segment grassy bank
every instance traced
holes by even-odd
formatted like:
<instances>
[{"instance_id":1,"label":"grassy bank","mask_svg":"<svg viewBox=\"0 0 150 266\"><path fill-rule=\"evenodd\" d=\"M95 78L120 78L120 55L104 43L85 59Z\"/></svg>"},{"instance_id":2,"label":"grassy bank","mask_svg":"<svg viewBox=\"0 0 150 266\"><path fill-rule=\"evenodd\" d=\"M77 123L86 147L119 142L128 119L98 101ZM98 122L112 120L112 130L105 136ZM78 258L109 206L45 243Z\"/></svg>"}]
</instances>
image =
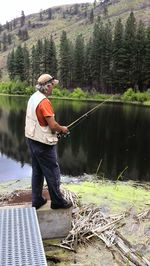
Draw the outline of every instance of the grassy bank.
<instances>
[{"instance_id":1,"label":"grassy bank","mask_svg":"<svg viewBox=\"0 0 150 266\"><path fill-rule=\"evenodd\" d=\"M128 103L134 103L139 104L150 105L150 93L149 91L143 92L136 91L131 88L127 89L123 94L117 94L112 92L112 94L105 94L97 92L95 89L89 90L91 91L86 91L80 88L76 88L72 90L69 90L65 88L62 89L60 86L58 86L54 88L52 93L52 97L57 98L59 98L71 100L94 101L103 101L111 98L111 101L117 102ZM34 87L28 85L27 83L19 81L10 81L8 82L2 82L0 85L0 94L17 95L30 95L35 91Z\"/></svg>"}]
</instances>

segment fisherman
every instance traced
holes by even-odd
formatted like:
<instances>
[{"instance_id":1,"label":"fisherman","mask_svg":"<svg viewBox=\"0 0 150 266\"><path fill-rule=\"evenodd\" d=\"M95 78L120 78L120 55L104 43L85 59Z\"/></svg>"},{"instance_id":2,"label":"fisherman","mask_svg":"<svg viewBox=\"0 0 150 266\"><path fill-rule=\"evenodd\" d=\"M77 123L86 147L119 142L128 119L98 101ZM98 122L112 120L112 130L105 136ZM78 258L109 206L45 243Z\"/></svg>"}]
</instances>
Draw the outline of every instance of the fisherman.
<instances>
[{"instance_id":1,"label":"fisherman","mask_svg":"<svg viewBox=\"0 0 150 266\"><path fill-rule=\"evenodd\" d=\"M37 91L31 96L28 102L26 114L25 133L30 151L31 156L32 160L32 206L38 209L47 202L47 199L42 196L43 185L45 176L48 187L50 197L51 201L51 208L54 209L64 208L68 208L72 206L72 201L66 201L63 197L60 190L60 171L59 166L57 160L57 156L56 145L58 141L57 134L58 133L66 134L68 132L68 128L65 126L63 126L56 122L55 117L54 111L51 103L47 97L52 93L53 88L59 81L55 79L55 78L48 74L42 74L38 79L36 87Z\"/></svg>"}]
</instances>

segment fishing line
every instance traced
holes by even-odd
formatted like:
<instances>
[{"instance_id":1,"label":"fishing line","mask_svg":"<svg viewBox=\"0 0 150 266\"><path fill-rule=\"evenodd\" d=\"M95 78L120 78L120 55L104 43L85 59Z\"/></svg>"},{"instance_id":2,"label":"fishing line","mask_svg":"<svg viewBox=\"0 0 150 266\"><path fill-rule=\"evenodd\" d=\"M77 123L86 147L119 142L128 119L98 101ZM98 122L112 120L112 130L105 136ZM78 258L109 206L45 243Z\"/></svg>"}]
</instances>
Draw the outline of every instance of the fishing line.
<instances>
[{"instance_id":1,"label":"fishing line","mask_svg":"<svg viewBox=\"0 0 150 266\"><path fill-rule=\"evenodd\" d=\"M80 123L84 120L83 119L87 118L89 115L90 114L94 112L101 106L105 103L109 101L114 97L112 96L108 99L107 99L99 104L97 105L93 108L78 118L68 125L67 127L69 130L69 132L65 134L61 133L61 132L57 134L57 136L60 140L61 137L66 137L70 135L70 130L71 130L75 127Z\"/></svg>"}]
</instances>

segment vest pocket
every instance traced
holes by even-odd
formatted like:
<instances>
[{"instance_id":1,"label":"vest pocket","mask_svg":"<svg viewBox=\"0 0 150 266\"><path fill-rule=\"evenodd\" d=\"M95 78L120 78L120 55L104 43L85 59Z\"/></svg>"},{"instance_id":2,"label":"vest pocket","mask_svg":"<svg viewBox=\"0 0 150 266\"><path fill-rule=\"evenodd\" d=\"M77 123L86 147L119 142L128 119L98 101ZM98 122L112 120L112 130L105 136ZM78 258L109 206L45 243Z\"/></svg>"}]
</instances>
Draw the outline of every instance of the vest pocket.
<instances>
[{"instance_id":1,"label":"vest pocket","mask_svg":"<svg viewBox=\"0 0 150 266\"><path fill-rule=\"evenodd\" d=\"M25 132L27 132L27 135L31 137L34 137L35 133L36 121L33 120L28 118L27 121L25 128Z\"/></svg>"},{"instance_id":2,"label":"vest pocket","mask_svg":"<svg viewBox=\"0 0 150 266\"><path fill-rule=\"evenodd\" d=\"M51 145L55 145L58 141L57 136L55 136L49 135L51 136L47 136L45 137L46 143L49 143Z\"/></svg>"}]
</instances>

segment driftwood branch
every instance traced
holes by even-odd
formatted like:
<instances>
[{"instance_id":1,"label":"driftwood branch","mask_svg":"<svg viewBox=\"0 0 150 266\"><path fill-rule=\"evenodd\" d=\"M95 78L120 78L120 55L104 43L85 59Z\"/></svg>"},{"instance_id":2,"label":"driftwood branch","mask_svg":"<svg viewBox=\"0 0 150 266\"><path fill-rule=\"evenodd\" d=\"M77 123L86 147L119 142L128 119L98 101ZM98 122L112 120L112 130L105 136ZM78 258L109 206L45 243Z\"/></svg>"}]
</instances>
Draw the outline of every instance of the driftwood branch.
<instances>
[{"instance_id":1,"label":"driftwood branch","mask_svg":"<svg viewBox=\"0 0 150 266\"><path fill-rule=\"evenodd\" d=\"M115 215L106 215L101 212L100 208L92 206L83 206L79 209L77 208L73 215L72 228L68 235L62 242L60 246L71 250L76 252L78 244L84 244L89 241L92 237L96 237L102 240L108 248L110 248L111 252L117 252L121 256L123 261L128 263L129 265L144 266L150 266L150 262L144 257L134 250L128 240L127 240L121 235L117 229L124 223L124 218L126 217L126 213ZM150 210L138 214L137 219L142 219L146 218L149 214Z\"/></svg>"}]
</instances>

